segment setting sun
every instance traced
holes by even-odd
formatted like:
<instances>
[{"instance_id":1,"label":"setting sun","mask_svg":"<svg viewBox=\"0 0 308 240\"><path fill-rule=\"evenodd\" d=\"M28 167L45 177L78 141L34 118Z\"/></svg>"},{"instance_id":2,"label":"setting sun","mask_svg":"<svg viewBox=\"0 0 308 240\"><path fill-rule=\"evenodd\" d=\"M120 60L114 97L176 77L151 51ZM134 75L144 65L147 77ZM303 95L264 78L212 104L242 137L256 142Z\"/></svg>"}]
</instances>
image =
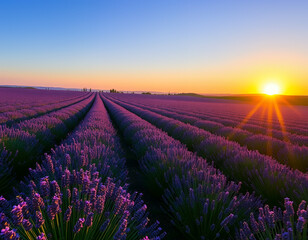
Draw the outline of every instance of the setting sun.
<instances>
[{"instance_id":1,"label":"setting sun","mask_svg":"<svg viewBox=\"0 0 308 240\"><path fill-rule=\"evenodd\" d=\"M266 84L264 88L263 93L269 95L275 95L280 93L280 89L279 85L278 85L274 83L269 83L267 84Z\"/></svg>"}]
</instances>

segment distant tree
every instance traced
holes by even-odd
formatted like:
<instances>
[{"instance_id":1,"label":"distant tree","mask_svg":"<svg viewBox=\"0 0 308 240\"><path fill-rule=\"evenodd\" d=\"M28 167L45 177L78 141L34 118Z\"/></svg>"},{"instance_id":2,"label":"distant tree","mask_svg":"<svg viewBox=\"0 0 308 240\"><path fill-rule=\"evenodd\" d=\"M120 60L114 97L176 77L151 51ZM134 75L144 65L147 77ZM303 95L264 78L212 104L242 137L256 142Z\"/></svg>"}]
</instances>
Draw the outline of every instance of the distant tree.
<instances>
[{"instance_id":1,"label":"distant tree","mask_svg":"<svg viewBox=\"0 0 308 240\"><path fill-rule=\"evenodd\" d=\"M147 95L151 95L151 93L149 92L142 92L142 94Z\"/></svg>"}]
</instances>

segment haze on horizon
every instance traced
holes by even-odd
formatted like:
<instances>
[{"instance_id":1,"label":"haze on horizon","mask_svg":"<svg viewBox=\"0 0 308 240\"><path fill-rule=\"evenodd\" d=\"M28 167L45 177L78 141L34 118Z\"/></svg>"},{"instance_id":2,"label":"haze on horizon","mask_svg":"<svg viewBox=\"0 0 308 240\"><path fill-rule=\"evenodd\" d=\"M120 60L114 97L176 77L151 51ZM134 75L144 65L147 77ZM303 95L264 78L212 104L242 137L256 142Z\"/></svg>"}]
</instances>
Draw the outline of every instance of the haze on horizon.
<instances>
[{"instance_id":1,"label":"haze on horizon","mask_svg":"<svg viewBox=\"0 0 308 240\"><path fill-rule=\"evenodd\" d=\"M279 85L282 94L297 95L308 95L308 24L308 1L263 0L257 1L205 1L171 0L91 1L47 0L43 1L35 0L23 1L11 0L0 2L1 37L0 42L0 85L24 85L75 88L111 89L135 91L187 92L221 94L239 94L260 93L265 84L272 83Z\"/></svg>"}]
</instances>

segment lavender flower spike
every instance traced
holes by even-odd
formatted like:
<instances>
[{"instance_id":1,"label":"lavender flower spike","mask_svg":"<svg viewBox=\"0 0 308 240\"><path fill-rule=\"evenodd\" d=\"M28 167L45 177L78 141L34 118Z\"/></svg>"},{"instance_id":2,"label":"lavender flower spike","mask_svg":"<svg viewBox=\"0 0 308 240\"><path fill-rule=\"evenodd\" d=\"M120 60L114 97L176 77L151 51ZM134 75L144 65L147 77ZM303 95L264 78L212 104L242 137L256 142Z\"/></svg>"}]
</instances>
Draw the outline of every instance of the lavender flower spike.
<instances>
[{"instance_id":1,"label":"lavender flower spike","mask_svg":"<svg viewBox=\"0 0 308 240\"><path fill-rule=\"evenodd\" d=\"M83 226L83 225L85 221L85 219L83 218L79 218L75 226L74 227L73 231L75 234L79 232Z\"/></svg>"}]
</instances>

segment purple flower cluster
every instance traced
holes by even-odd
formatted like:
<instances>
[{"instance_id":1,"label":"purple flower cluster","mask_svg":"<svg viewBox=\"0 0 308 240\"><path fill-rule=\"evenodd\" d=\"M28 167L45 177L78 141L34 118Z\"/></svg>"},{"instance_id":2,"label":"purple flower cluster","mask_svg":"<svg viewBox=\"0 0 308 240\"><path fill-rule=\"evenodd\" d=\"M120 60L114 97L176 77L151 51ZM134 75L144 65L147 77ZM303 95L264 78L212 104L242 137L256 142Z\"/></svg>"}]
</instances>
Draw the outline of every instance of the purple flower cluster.
<instances>
[{"instance_id":1,"label":"purple flower cluster","mask_svg":"<svg viewBox=\"0 0 308 240\"><path fill-rule=\"evenodd\" d=\"M27 172L28 167L32 167L44 150L48 150L60 139L64 137L73 126L77 125L77 119L80 119L89 109L95 96L92 94L77 100L75 99L73 103L68 106L36 118L32 118L13 125L10 127L4 126L0 126L0 136L1 138L0 151L6 150L12 153L12 158L7 167L10 169L12 167L15 174L20 177L24 176ZM7 171L3 178L0 175L0 186L1 193L5 194L6 192L7 182L10 178L14 180L14 174L7 175L11 172Z\"/></svg>"},{"instance_id":2,"label":"purple flower cluster","mask_svg":"<svg viewBox=\"0 0 308 240\"><path fill-rule=\"evenodd\" d=\"M14 155L7 151L5 147L1 148L0 149L0 189L3 194L7 192L11 187L14 184L15 178L14 174L12 172L12 168L11 164L14 158ZM0 143L1 145L1 141Z\"/></svg>"},{"instance_id":3,"label":"purple flower cluster","mask_svg":"<svg viewBox=\"0 0 308 240\"><path fill-rule=\"evenodd\" d=\"M168 134L186 144L189 148L211 161L228 176L235 180L240 181L249 189L250 188L258 194L262 195L269 203L282 205L282 199L287 196L291 196L298 204L303 199L308 199L308 175L296 170L292 170L268 156L263 155L255 151L251 151L235 142L230 141L223 137L215 135L207 131L171 118L166 117L154 112L157 110L147 110L125 102L116 100L113 97L113 101L133 112L167 132Z\"/></svg>"},{"instance_id":4,"label":"purple flower cluster","mask_svg":"<svg viewBox=\"0 0 308 240\"><path fill-rule=\"evenodd\" d=\"M0 88L0 101L3 105L0 106L0 124L3 123L8 124L14 121L18 121L22 120L26 118L34 117L56 109L59 109L72 104L79 101L83 98L89 95L90 93L77 92L73 91L51 91L16 89L5 89ZM37 101L38 98L41 101Z\"/></svg>"},{"instance_id":5,"label":"purple flower cluster","mask_svg":"<svg viewBox=\"0 0 308 240\"><path fill-rule=\"evenodd\" d=\"M272 101L268 102L264 102L264 105L261 104L260 108L248 119L247 116L254 106L254 105L236 102L223 99L211 98L198 98L190 96L175 96L153 95L125 94L124 96L119 94L120 95L112 95L114 98L123 99L128 102L134 102L140 104L145 104L168 110L183 112L187 115L194 117L197 116L202 119L223 123L223 125L235 127L239 125L240 122L245 121L244 127L247 125L253 125L255 130L262 128L268 129L269 123L273 130L278 130L281 134L281 120L273 113L270 119L264 111L265 110L269 110L268 106L272 105L274 108ZM308 128L306 123L308 119L307 111L305 107L297 106L293 105L292 108L283 104L282 103L279 107L284 123L287 132L304 136L308 136ZM295 109L296 109L297 114L293 114Z\"/></svg>"},{"instance_id":6,"label":"purple flower cluster","mask_svg":"<svg viewBox=\"0 0 308 240\"><path fill-rule=\"evenodd\" d=\"M107 112L100 98L96 97L92 108L83 122L70 136L64 143L52 151L51 155L46 155L42 164L37 164L36 169L31 169L29 179L21 184L23 191L16 199L16 203L12 209L4 198L0 198L0 207L7 205L8 210L1 212L1 226L3 239L27 239L31 236L41 239L50 239L54 238L67 239L123 239L127 236L136 239L141 239L146 236L153 238L160 239L165 235L157 225L157 223L150 225L144 202L137 193L131 194L126 191L126 184L122 187L119 183L126 182L125 160L119 156L121 152L119 140L116 136L111 137L115 140L104 142L104 134L97 134L96 146L88 146L84 142L91 131L105 131L107 138L111 139L110 135L116 133L111 124L100 124L99 121L109 121ZM100 146L102 150L108 149L108 156L113 156L112 160L102 158L104 154L98 150ZM118 143L114 146L104 146L108 143ZM71 229L71 231L58 231L64 228ZM104 128L110 126L110 131ZM109 166L112 162L116 166Z\"/></svg>"},{"instance_id":7,"label":"purple flower cluster","mask_svg":"<svg viewBox=\"0 0 308 240\"><path fill-rule=\"evenodd\" d=\"M248 193L245 196L239 193L240 185L233 182L228 182L224 175L206 162L206 160L188 151L186 147L149 123L103 97L104 102L106 106L115 120L127 141L131 144L134 151L139 158L139 162L146 181L152 194L162 198L168 207L167 210L172 216L172 221L179 230L183 232L185 237L197 239L212 239L218 236L225 237L229 236L230 226L243 220L249 213L260 206L259 200ZM142 216L142 210L135 217Z\"/></svg>"},{"instance_id":8,"label":"purple flower cluster","mask_svg":"<svg viewBox=\"0 0 308 240\"><path fill-rule=\"evenodd\" d=\"M243 225L240 229L238 238L242 240L251 239L307 239L308 221L308 206L306 206L306 201L303 200L299 205L296 215L293 208L293 202L289 198L285 198L285 210L280 209L275 207L271 210L267 204L264 208L259 208L259 213L257 219L255 217L253 213L251 213L249 221L243 223Z\"/></svg>"},{"instance_id":9,"label":"purple flower cluster","mask_svg":"<svg viewBox=\"0 0 308 240\"><path fill-rule=\"evenodd\" d=\"M94 105L84 120L77 128L62 144L55 149L51 150L51 155L46 155L41 166L37 166L36 169L30 169L31 177L38 178L55 171L57 176L62 180L61 184L65 185L74 180L74 175L69 177L67 171L81 168L81 167L94 170L100 172L104 179L108 177L115 178L124 182L126 181L127 173L123 151L120 144L120 141L105 109L102 102L99 98L96 98ZM79 179L84 183L84 187L87 187L87 178Z\"/></svg>"},{"instance_id":10,"label":"purple flower cluster","mask_svg":"<svg viewBox=\"0 0 308 240\"><path fill-rule=\"evenodd\" d=\"M163 115L198 127L217 135L222 136L246 146L251 150L258 150L260 153L272 156L282 163L305 172L308 171L308 165L307 161L303 161L308 157L308 136L298 135L283 131L281 129L268 131L268 126L264 127L249 124L245 124L239 128L238 127L239 123L244 119L234 120L231 116L231 120L214 116L205 116L202 114L194 112L179 110L182 109L182 104L174 104L173 108L163 108L152 107L155 105L155 101L147 101L147 105L143 104L138 104L138 106L142 106L143 109L147 109ZM252 129L256 129L256 131L249 131ZM300 145L307 145L305 146L298 146ZM269 146L271 147L269 152Z\"/></svg>"}]
</instances>

